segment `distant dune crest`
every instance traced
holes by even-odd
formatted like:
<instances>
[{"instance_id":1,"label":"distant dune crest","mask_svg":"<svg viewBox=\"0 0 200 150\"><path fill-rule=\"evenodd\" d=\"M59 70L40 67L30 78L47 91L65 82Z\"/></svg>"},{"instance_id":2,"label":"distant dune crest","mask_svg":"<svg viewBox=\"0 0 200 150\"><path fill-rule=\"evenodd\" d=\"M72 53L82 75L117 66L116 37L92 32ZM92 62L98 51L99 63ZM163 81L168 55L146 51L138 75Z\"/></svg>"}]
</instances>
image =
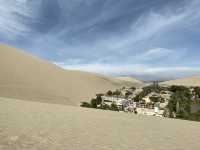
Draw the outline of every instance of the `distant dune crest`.
<instances>
[{"instance_id":1,"label":"distant dune crest","mask_svg":"<svg viewBox=\"0 0 200 150\"><path fill-rule=\"evenodd\" d=\"M192 77L188 77L172 80L168 80L170 81L163 82L163 84L170 85L177 85L192 86L200 86L200 76L190 76Z\"/></svg>"},{"instance_id":2,"label":"distant dune crest","mask_svg":"<svg viewBox=\"0 0 200 150\"><path fill-rule=\"evenodd\" d=\"M134 78L135 77L123 76L125 77L121 76L123 77L116 77L117 80L119 80L127 82L131 82L141 84L143 84L143 82L139 80Z\"/></svg>"}]
</instances>

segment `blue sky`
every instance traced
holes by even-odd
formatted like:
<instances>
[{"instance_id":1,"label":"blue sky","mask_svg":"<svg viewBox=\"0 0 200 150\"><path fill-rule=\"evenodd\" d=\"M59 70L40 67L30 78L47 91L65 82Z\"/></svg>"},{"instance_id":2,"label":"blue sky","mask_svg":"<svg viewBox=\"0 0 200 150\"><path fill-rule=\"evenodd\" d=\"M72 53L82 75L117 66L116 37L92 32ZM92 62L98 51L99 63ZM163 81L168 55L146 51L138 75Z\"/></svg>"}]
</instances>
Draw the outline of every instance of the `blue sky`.
<instances>
[{"instance_id":1,"label":"blue sky","mask_svg":"<svg viewBox=\"0 0 200 150\"><path fill-rule=\"evenodd\" d=\"M200 48L200 0L0 0L0 42L15 46L40 57L48 60L66 69L75 69L114 75L133 75L145 78L150 78L161 79L179 77L200 74Z\"/></svg>"}]
</instances>

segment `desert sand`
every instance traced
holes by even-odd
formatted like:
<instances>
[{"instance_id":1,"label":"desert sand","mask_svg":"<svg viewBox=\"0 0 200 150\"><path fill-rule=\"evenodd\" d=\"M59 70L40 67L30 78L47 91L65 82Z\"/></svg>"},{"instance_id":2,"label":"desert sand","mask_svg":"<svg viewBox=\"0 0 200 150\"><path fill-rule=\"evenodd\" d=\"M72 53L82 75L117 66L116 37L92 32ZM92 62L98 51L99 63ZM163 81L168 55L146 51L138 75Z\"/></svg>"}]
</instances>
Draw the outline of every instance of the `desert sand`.
<instances>
[{"instance_id":1,"label":"desert sand","mask_svg":"<svg viewBox=\"0 0 200 150\"><path fill-rule=\"evenodd\" d=\"M59 68L59 67L48 62L26 53L21 50L17 49L4 45L0 45L0 96L27 100L38 101L42 102L63 104L72 105L80 105L80 101L89 101L95 94L104 92L124 86L136 86L142 83L135 79L132 81L124 81L116 79L113 77L109 77L97 74L80 71L74 71L66 70Z\"/></svg>"},{"instance_id":2,"label":"desert sand","mask_svg":"<svg viewBox=\"0 0 200 150\"><path fill-rule=\"evenodd\" d=\"M169 85L176 85L191 86L200 86L200 76L190 76L192 77L179 78L179 79L167 81L162 83L162 84Z\"/></svg>"},{"instance_id":3,"label":"desert sand","mask_svg":"<svg viewBox=\"0 0 200 150\"><path fill-rule=\"evenodd\" d=\"M141 116L130 114L92 109L87 109L64 105L51 104L27 101L23 101L14 99L0 98L0 150L70 150L132 150L199 150L200 145L199 141L200 137L200 124L196 122L187 121L153 117Z\"/></svg>"},{"instance_id":4,"label":"desert sand","mask_svg":"<svg viewBox=\"0 0 200 150\"><path fill-rule=\"evenodd\" d=\"M117 78L79 71L64 70L48 62L27 54L22 51L4 45L0 45L0 134L0 150L92 150L128 150L132 149L137 150L198 150L200 146L199 140L200 138L200 124L196 122L144 116L123 113L76 107L81 101L89 99L97 93L104 92L110 89L115 89L124 86L140 86L143 82L127 77L123 77Z\"/></svg>"},{"instance_id":5,"label":"desert sand","mask_svg":"<svg viewBox=\"0 0 200 150\"><path fill-rule=\"evenodd\" d=\"M142 81L138 80L133 77L125 76L121 76L123 77L116 77L114 78L123 82L129 82L134 83L139 85L143 85L144 83Z\"/></svg>"}]
</instances>

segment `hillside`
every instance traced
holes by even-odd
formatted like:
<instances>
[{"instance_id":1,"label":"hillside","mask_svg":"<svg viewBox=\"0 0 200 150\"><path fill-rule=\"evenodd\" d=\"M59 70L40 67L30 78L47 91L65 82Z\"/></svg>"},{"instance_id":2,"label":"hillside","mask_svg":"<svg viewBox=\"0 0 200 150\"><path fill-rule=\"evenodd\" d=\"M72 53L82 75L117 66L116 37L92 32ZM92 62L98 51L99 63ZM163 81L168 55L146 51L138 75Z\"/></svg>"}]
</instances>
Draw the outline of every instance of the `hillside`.
<instances>
[{"instance_id":1,"label":"hillside","mask_svg":"<svg viewBox=\"0 0 200 150\"><path fill-rule=\"evenodd\" d=\"M115 89L122 86L127 85L134 85L136 82L122 82L115 79L111 77L107 77L102 75L84 72L80 71L76 71L64 70L55 65L25 53L20 50L3 45L0 45L0 96L6 97L23 99L43 102L74 105L79 105L80 101L84 101L88 100L97 93L104 92L110 89Z\"/></svg>"},{"instance_id":2,"label":"hillside","mask_svg":"<svg viewBox=\"0 0 200 150\"><path fill-rule=\"evenodd\" d=\"M63 105L49 104L11 99L0 98L0 149L3 150L47 150L61 150L65 149L76 150L110 150L114 149L119 150L128 150L132 149L145 150L189 150L198 150L200 145L199 141L200 137L200 124L196 122L159 118L154 117L138 116L133 114L129 114L82 108Z\"/></svg>"},{"instance_id":3,"label":"hillside","mask_svg":"<svg viewBox=\"0 0 200 150\"><path fill-rule=\"evenodd\" d=\"M164 82L161 84L172 85L177 85L192 86L200 86L200 76L191 76L193 77L188 77L177 79Z\"/></svg>"}]
</instances>

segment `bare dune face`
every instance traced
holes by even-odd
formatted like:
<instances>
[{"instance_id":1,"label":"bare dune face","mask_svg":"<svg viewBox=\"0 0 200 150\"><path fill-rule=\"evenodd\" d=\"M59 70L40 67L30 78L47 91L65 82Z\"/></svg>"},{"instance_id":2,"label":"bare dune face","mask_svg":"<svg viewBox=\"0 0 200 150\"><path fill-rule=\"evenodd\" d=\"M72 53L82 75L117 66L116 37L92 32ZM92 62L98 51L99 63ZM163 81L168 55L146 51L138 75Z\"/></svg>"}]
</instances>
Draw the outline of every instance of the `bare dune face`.
<instances>
[{"instance_id":1,"label":"bare dune face","mask_svg":"<svg viewBox=\"0 0 200 150\"><path fill-rule=\"evenodd\" d=\"M132 77L126 76L122 77L116 77L115 79L119 80L123 82L128 82L137 83L138 85L142 85L143 83L143 82Z\"/></svg>"},{"instance_id":2,"label":"bare dune face","mask_svg":"<svg viewBox=\"0 0 200 150\"><path fill-rule=\"evenodd\" d=\"M199 141L200 137L200 123L194 122L153 117L137 116L133 114L129 114L99 110L82 108L63 105L51 104L18 100L12 99L0 98L0 150L69 150L114 150L128 150L132 149L137 150L199 150L200 145Z\"/></svg>"},{"instance_id":3,"label":"bare dune face","mask_svg":"<svg viewBox=\"0 0 200 150\"><path fill-rule=\"evenodd\" d=\"M191 86L200 86L200 76L193 76L191 77L187 77L174 80L167 81L162 83L162 84L169 85L176 85Z\"/></svg>"},{"instance_id":4,"label":"bare dune face","mask_svg":"<svg viewBox=\"0 0 200 150\"><path fill-rule=\"evenodd\" d=\"M102 75L90 73L79 71L74 71L64 70L56 66L45 61L27 54L19 50L4 45L0 45L0 96L7 97L38 101L52 103L64 104L73 105L79 105L81 101L87 101L97 93L105 92L110 89L115 89L124 86L136 85L139 83L133 82L124 82L111 77L107 77Z\"/></svg>"}]
</instances>

